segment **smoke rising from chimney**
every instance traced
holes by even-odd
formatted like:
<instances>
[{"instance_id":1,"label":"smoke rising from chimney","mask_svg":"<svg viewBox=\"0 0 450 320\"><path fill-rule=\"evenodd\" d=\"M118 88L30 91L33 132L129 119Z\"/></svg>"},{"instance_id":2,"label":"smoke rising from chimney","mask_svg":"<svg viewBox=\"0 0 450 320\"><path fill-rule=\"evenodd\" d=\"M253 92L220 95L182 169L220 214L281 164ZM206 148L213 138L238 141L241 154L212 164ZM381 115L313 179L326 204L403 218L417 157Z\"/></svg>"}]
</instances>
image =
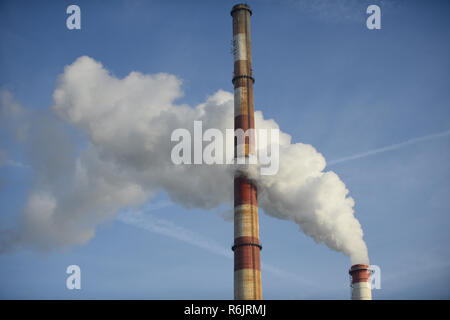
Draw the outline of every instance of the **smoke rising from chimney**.
<instances>
[{"instance_id":1,"label":"smoke rising from chimney","mask_svg":"<svg viewBox=\"0 0 450 320\"><path fill-rule=\"evenodd\" d=\"M13 234L2 232L2 246L5 251L16 245L44 250L86 243L94 236L96 226L113 218L119 210L126 208L138 208L160 191L166 191L172 201L186 208L210 209L224 204L233 206L233 174L228 165L174 165L171 160L171 133L178 128L192 129L193 121L202 121L204 128L215 128L224 131L233 127L233 94L220 90L196 107L175 103L182 96L181 82L177 77L167 74L147 75L134 71L122 79L113 76L98 62L84 55L65 68L57 83L53 96L52 115L39 115L39 121L23 108L14 114L14 121L21 122L19 128L27 128L26 138L19 140L27 149L30 164L36 177L26 205L21 213L20 226ZM333 171L325 172L326 162L323 156L310 145L299 143L292 144L290 135L280 132L279 173L272 176L254 176L258 187L259 204L265 213L277 218L294 221L305 234L335 250L350 256L352 264L370 264L361 226L354 215L354 202L345 185ZM256 129L278 129L278 124L273 119L264 119L262 112L255 111ZM68 134L67 127L76 128L88 142L82 151ZM1 112L20 107L11 99L2 99Z\"/></svg>"}]
</instances>

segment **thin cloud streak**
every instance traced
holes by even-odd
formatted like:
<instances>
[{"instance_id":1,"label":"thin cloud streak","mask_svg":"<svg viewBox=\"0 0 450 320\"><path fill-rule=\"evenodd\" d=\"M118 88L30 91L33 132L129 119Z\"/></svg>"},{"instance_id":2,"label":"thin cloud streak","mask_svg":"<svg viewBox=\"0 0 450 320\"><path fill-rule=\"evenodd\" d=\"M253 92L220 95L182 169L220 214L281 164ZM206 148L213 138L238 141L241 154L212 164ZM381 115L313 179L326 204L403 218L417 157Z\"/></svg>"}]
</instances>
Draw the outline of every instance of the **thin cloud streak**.
<instances>
[{"instance_id":1,"label":"thin cloud streak","mask_svg":"<svg viewBox=\"0 0 450 320\"><path fill-rule=\"evenodd\" d=\"M157 218L152 215L138 211L129 211L119 215L118 220L124 223L155 233L179 240L205 250L211 253L229 258L232 258L233 256L229 249L223 247L214 241L197 234L183 227L179 226L168 220Z\"/></svg>"},{"instance_id":2,"label":"thin cloud streak","mask_svg":"<svg viewBox=\"0 0 450 320\"><path fill-rule=\"evenodd\" d=\"M147 212L172 205L169 201L162 203L157 203L140 211L127 211L118 215L117 219L123 223L155 233L179 240L207 251L213 254L221 256L230 259L234 258L230 248L227 248L213 240L200 235L190 230L175 224L173 222L153 216ZM283 270L268 264L262 264L262 269L276 276L296 281L312 288L317 288L317 286L311 282L304 279L295 274Z\"/></svg>"},{"instance_id":3,"label":"thin cloud streak","mask_svg":"<svg viewBox=\"0 0 450 320\"><path fill-rule=\"evenodd\" d=\"M18 167L16 168L30 169L30 166L13 160L7 160L5 164L3 165L7 166Z\"/></svg>"},{"instance_id":4,"label":"thin cloud streak","mask_svg":"<svg viewBox=\"0 0 450 320\"><path fill-rule=\"evenodd\" d=\"M435 139L450 136L450 130L448 130L443 132L434 134L427 135L420 137L415 138L396 144L376 149L372 150L362 153L360 153L346 157L341 158L328 162L327 165L329 166L358 159L367 157L381 153L392 151L414 144L421 142Z\"/></svg>"},{"instance_id":5,"label":"thin cloud streak","mask_svg":"<svg viewBox=\"0 0 450 320\"><path fill-rule=\"evenodd\" d=\"M344 22L359 23L367 18L366 9L372 3L368 1L354 0L286 0L285 2L300 10L302 12L326 22L327 23L340 23ZM397 1L391 0L377 0L375 4L379 6L384 10L394 11L392 9L398 8L401 4Z\"/></svg>"},{"instance_id":6,"label":"thin cloud streak","mask_svg":"<svg viewBox=\"0 0 450 320\"><path fill-rule=\"evenodd\" d=\"M0 167L9 166L14 167L30 169L30 166L22 163L21 162L10 159L8 159L7 152L4 150L0 149Z\"/></svg>"}]
</instances>

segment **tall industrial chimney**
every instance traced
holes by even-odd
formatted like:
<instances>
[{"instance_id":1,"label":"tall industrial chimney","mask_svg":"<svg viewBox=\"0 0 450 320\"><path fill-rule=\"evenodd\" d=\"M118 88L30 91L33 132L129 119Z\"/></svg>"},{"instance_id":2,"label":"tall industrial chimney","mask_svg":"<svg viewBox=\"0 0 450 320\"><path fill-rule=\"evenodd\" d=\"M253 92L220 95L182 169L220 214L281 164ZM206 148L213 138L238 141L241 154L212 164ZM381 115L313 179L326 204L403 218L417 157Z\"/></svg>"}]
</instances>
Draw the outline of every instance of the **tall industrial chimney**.
<instances>
[{"instance_id":1,"label":"tall industrial chimney","mask_svg":"<svg viewBox=\"0 0 450 320\"><path fill-rule=\"evenodd\" d=\"M232 248L234 252L234 298L238 300L255 300L262 299L260 254L261 246L259 238L258 208L257 199L257 188L253 181L242 172L236 172L234 180L234 244ZM245 132L250 129L254 129L253 85L250 34L250 17L252 12L247 4L237 4L232 8L231 15L233 19L233 42L234 64L234 75L232 80L234 88L235 131L241 129ZM240 142L235 138L235 158L239 156L245 156L246 161L251 157L255 156L255 143L253 130L251 130L250 136L245 136L244 143Z\"/></svg>"},{"instance_id":2,"label":"tall industrial chimney","mask_svg":"<svg viewBox=\"0 0 450 320\"><path fill-rule=\"evenodd\" d=\"M352 266L349 272L352 278L352 300L372 300L371 286L370 277L371 273L368 265L361 264L357 264Z\"/></svg>"}]
</instances>

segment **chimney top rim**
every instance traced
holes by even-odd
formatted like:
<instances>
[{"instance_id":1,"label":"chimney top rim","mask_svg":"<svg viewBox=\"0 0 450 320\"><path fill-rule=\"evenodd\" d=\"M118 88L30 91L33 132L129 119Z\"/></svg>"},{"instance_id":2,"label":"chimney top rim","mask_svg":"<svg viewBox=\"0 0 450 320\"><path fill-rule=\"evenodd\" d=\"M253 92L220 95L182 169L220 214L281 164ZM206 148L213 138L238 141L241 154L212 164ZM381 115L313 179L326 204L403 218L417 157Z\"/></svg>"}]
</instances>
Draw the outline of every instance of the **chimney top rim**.
<instances>
[{"instance_id":1,"label":"chimney top rim","mask_svg":"<svg viewBox=\"0 0 450 320\"><path fill-rule=\"evenodd\" d=\"M247 10L252 16L252 10L251 10L249 5L245 3L240 3L235 5L234 5L230 13L233 17L233 13L236 11L241 10Z\"/></svg>"}]
</instances>

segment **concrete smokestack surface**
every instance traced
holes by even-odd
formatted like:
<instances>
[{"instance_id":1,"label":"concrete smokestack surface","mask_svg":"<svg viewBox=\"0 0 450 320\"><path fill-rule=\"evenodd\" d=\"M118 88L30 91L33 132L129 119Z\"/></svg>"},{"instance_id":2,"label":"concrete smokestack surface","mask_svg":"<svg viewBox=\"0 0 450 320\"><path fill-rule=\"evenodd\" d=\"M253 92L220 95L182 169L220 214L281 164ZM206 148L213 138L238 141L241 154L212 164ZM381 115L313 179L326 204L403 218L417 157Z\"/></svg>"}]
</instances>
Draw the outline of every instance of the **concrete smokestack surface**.
<instances>
[{"instance_id":1,"label":"concrete smokestack surface","mask_svg":"<svg viewBox=\"0 0 450 320\"><path fill-rule=\"evenodd\" d=\"M352 266L349 272L352 278L352 300L372 300L371 287L370 277L371 273L369 269L369 265L362 264L358 264Z\"/></svg>"},{"instance_id":2,"label":"concrete smokestack surface","mask_svg":"<svg viewBox=\"0 0 450 320\"><path fill-rule=\"evenodd\" d=\"M259 236L257 193L256 185L242 172L236 172L234 180L234 244L232 248L234 252L234 298L240 300L253 300L262 299L260 252L261 248ZM242 129L245 133L249 129L254 129L253 83L250 32L250 17L252 12L247 4L237 4L232 9L231 14L233 18L233 37L234 71L233 81L234 87L235 130ZM255 156L254 131L250 136L246 136L244 140L240 142L235 138L235 157L245 157L246 161L250 157Z\"/></svg>"}]
</instances>

